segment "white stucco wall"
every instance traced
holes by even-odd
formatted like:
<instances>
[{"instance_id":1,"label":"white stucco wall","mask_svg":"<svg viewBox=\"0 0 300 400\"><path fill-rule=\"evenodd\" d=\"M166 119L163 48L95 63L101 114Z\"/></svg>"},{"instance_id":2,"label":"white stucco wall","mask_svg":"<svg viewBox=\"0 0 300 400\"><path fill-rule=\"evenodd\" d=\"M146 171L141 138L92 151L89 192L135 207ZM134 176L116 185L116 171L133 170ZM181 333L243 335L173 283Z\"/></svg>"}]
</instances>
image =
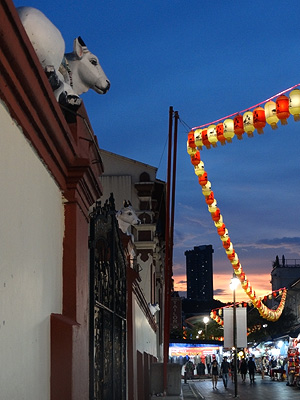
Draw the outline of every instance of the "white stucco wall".
<instances>
[{"instance_id":1,"label":"white stucco wall","mask_svg":"<svg viewBox=\"0 0 300 400\"><path fill-rule=\"evenodd\" d=\"M135 338L136 350L143 354L145 352L154 356L157 357L156 338L156 334L151 327L149 323L144 314L137 303L135 301L135 308L134 312L135 318Z\"/></svg>"},{"instance_id":2,"label":"white stucco wall","mask_svg":"<svg viewBox=\"0 0 300 400\"><path fill-rule=\"evenodd\" d=\"M64 228L64 220L62 200L60 191L32 148L23 135L21 129L14 123L5 107L0 102L0 181L1 185L0 206L0 352L1 356L0 367L0 400L50 400L50 313L61 313L62 295L62 244Z\"/></svg>"}]
</instances>

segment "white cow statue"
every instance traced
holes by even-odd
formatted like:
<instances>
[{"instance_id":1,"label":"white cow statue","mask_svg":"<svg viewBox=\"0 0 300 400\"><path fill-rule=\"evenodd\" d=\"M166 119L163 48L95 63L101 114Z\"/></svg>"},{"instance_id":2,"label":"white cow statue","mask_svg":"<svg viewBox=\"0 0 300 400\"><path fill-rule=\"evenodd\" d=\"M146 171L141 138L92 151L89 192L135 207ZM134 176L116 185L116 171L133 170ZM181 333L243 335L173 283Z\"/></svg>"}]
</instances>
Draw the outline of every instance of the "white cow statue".
<instances>
[{"instance_id":1,"label":"white cow statue","mask_svg":"<svg viewBox=\"0 0 300 400\"><path fill-rule=\"evenodd\" d=\"M123 206L116 214L116 216L120 230L133 238L128 228L132 225L138 225L142 223L136 214L130 202L131 201L124 201Z\"/></svg>"},{"instance_id":2,"label":"white cow statue","mask_svg":"<svg viewBox=\"0 0 300 400\"><path fill-rule=\"evenodd\" d=\"M68 107L77 110L81 103L79 95L85 92L90 88L100 94L105 94L109 89L110 83L99 63L98 58L89 51L80 36L75 39L73 45L73 52L65 54L65 42L60 32L50 20L40 11L31 7L19 7L17 9L22 23L36 53L40 62L44 69L47 75L57 100Z\"/></svg>"},{"instance_id":3,"label":"white cow statue","mask_svg":"<svg viewBox=\"0 0 300 400\"><path fill-rule=\"evenodd\" d=\"M148 302L148 306L152 315L154 316L156 312L160 311L160 308L158 303L153 304L149 303Z\"/></svg>"}]
</instances>

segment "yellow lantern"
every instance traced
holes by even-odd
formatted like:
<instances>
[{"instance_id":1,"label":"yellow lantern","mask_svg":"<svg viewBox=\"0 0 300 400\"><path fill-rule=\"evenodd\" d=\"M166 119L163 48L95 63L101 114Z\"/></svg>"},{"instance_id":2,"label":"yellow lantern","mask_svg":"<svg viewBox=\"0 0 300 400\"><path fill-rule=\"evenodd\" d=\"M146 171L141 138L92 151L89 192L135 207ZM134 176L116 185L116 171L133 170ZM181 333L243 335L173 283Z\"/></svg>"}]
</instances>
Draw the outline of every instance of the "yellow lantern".
<instances>
[{"instance_id":1,"label":"yellow lantern","mask_svg":"<svg viewBox=\"0 0 300 400\"><path fill-rule=\"evenodd\" d=\"M224 136L228 142L231 142L233 137L235 136L234 127L234 121L231 119L226 119L223 123L224 130L223 133Z\"/></svg>"},{"instance_id":2,"label":"yellow lantern","mask_svg":"<svg viewBox=\"0 0 300 400\"><path fill-rule=\"evenodd\" d=\"M223 219L222 215L220 215L220 219L218 221L214 221L214 223L216 227L217 228L221 227L223 224Z\"/></svg>"},{"instance_id":3,"label":"yellow lantern","mask_svg":"<svg viewBox=\"0 0 300 400\"><path fill-rule=\"evenodd\" d=\"M248 137L253 137L253 133L255 129L254 125L253 124L253 112L251 111L246 111L243 115L243 123L244 131L247 133Z\"/></svg>"},{"instance_id":4,"label":"yellow lantern","mask_svg":"<svg viewBox=\"0 0 300 400\"><path fill-rule=\"evenodd\" d=\"M203 145L202 138L202 129L196 129L194 132L194 142L196 146L200 149L202 149Z\"/></svg>"},{"instance_id":5,"label":"yellow lantern","mask_svg":"<svg viewBox=\"0 0 300 400\"><path fill-rule=\"evenodd\" d=\"M204 169L204 165L203 161L200 161L199 164L198 164L194 166L195 174L198 176L204 175L202 174L206 171Z\"/></svg>"},{"instance_id":6,"label":"yellow lantern","mask_svg":"<svg viewBox=\"0 0 300 400\"><path fill-rule=\"evenodd\" d=\"M193 155L197 152L197 148L190 147L189 144L189 140L187 140L187 152L189 155Z\"/></svg>"},{"instance_id":7,"label":"yellow lantern","mask_svg":"<svg viewBox=\"0 0 300 400\"><path fill-rule=\"evenodd\" d=\"M211 182L209 181L208 180L206 184L202 186L202 192L204 196L208 196L211 192Z\"/></svg>"},{"instance_id":8,"label":"yellow lantern","mask_svg":"<svg viewBox=\"0 0 300 400\"><path fill-rule=\"evenodd\" d=\"M218 146L217 145L218 140L217 135L216 125L213 124L208 126L207 131L208 140L212 145L214 147Z\"/></svg>"},{"instance_id":9,"label":"yellow lantern","mask_svg":"<svg viewBox=\"0 0 300 400\"><path fill-rule=\"evenodd\" d=\"M214 199L213 203L210 205L208 205L208 209L210 213L212 213L216 211L217 207L217 201Z\"/></svg>"},{"instance_id":10,"label":"yellow lantern","mask_svg":"<svg viewBox=\"0 0 300 400\"><path fill-rule=\"evenodd\" d=\"M266 121L271 127L273 129L277 129L277 123L279 120L276 113L276 103L273 101L268 101L265 105L264 107L265 111Z\"/></svg>"},{"instance_id":11,"label":"yellow lantern","mask_svg":"<svg viewBox=\"0 0 300 400\"><path fill-rule=\"evenodd\" d=\"M289 95L289 111L294 117L295 122L300 120L300 91L299 89L295 89L291 91Z\"/></svg>"}]
</instances>

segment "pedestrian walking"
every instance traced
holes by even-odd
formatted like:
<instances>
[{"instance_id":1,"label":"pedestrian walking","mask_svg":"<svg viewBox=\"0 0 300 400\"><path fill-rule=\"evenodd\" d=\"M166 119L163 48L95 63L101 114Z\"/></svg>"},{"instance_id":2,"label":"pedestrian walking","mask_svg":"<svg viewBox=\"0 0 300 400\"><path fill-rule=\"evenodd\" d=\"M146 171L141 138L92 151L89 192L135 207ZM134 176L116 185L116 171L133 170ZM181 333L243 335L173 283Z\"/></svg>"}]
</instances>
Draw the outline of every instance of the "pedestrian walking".
<instances>
[{"instance_id":1,"label":"pedestrian walking","mask_svg":"<svg viewBox=\"0 0 300 400\"><path fill-rule=\"evenodd\" d=\"M240 365L240 371L241 377L243 382L245 382L246 377L248 369L248 365L246 360L247 359L243 358Z\"/></svg>"},{"instance_id":2,"label":"pedestrian walking","mask_svg":"<svg viewBox=\"0 0 300 400\"><path fill-rule=\"evenodd\" d=\"M212 377L212 381L213 389L217 389L217 385L218 379L220 372L219 366L217 362L217 360L214 360L212 364L211 371Z\"/></svg>"},{"instance_id":3,"label":"pedestrian walking","mask_svg":"<svg viewBox=\"0 0 300 400\"><path fill-rule=\"evenodd\" d=\"M250 380L250 383L254 383L255 378L256 366L256 365L252 357L250 357L248 363L248 368Z\"/></svg>"},{"instance_id":4,"label":"pedestrian walking","mask_svg":"<svg viewBox=\"0 0 300 400\"><path fill-rule=\"evenodd\" d=\"M227 388L228 382L228 376L230 371L231 371L229 362L227 361L227 357L225 356L221 364L221 370L220 372L222 376L223 382L225 389Z\"/></svg>"},{"instance_id":5,"label":"pedestrian walking","mask_svg":"<svg viewBox=\"0 0 300 400\"><path fill-rule=\"evenodd\" d=\"M186 375L187 379L193 379L194 371L195 367L192 361L190 360L186 363L185 367Z\"/></svg>"}]
</instances>

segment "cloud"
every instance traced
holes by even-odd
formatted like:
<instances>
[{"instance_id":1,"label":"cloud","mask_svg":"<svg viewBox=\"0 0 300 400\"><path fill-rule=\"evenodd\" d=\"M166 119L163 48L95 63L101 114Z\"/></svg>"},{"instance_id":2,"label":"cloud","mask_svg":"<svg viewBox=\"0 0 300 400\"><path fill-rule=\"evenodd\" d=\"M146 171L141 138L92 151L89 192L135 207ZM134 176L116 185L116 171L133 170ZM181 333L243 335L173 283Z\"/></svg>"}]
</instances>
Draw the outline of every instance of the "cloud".
<instances>
[{"instance_id":1,"label":"cloud","mask_svg":"<svg viewBox=\"0 0 300 400\"><path fill-rule=\"evenodd\" d=\"M223 289L217 289L215 290L214 291L214 296L221 296L225 294L227 292Z\"/></svg>"},{"instance_id":2,"label":"cloud","mask_svg":"<svg viewBox=\"0 0 300 400\"><path fill-rule=\"evenodd\" d=\"M300 255L300 237L282 237L284 238L261 239L256 242L248 243L236 243L235 246L237 248L241 248L247 252L247 248L253 248L261 250L270 249L280 249L285 250L291 253L295 253L296 255Z\"/></svg>"}]
</instances>

